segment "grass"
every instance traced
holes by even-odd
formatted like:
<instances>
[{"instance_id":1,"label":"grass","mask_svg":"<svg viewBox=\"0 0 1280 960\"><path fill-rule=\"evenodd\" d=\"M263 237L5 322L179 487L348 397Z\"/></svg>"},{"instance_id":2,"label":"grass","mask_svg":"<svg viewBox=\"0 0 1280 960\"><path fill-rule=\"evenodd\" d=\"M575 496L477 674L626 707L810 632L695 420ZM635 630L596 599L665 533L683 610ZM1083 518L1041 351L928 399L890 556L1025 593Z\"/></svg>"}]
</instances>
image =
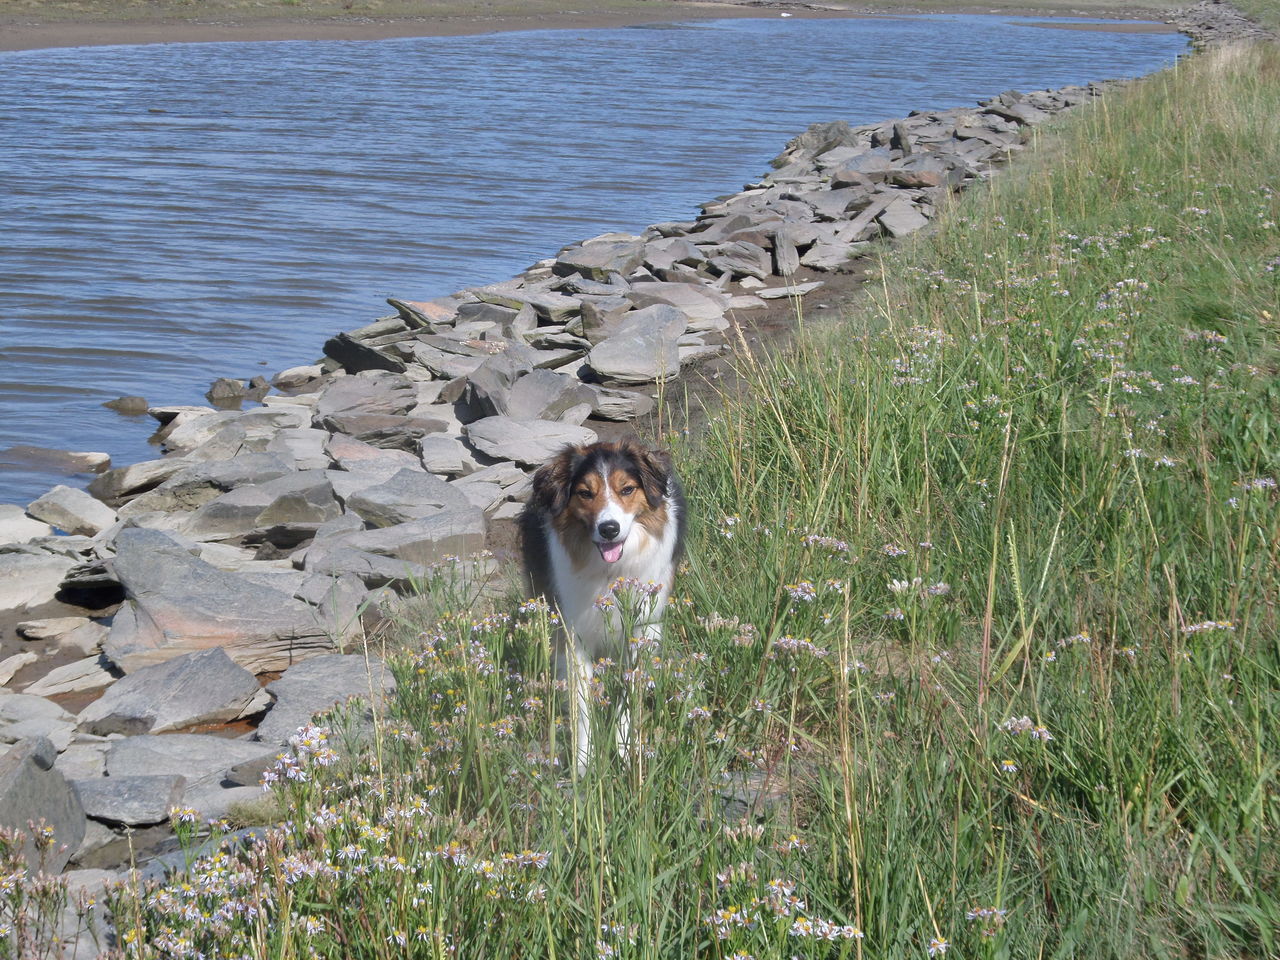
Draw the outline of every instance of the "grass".
<instances>
[{"instance_id":1,"label":"grass","mask_svg":"<svg viewBox=\"0 0 1280 960\"><path fill-rule=\"evenodd\" d=\"M582 15L589 17L641 14L656 21L706 15L715 9L672 0L594 0L590 5L568 6L561 0L317 0L0 0L0 16L40 22L147 22L171 20L233 20L247 22L302 18L321 19L358 17L369 18L490 19L504 17L531 18ZM1146 18L1159 18L1184 5L1180 0L1050 0L992 0L979 4L958 3L953 0L881 0L869 7L864 4L847 4L848 9L895 13L944 13L961 11L979 13L1034 13L1047 15ZM1262 5L1267 0L1241 0Z\"/></svg>"},{"instance_id":2,"label":"grass","mask_svg":"<svg viewBox=\"0 0 1280 960\"><path fill-rule=\"evenodd\" d=\"M1262 46L1207 54L1113 94L1039 135L1014 170L960 198L933 235L894 249L873 292L838 323L806 330L795 350L766 363L740 358L749 387L678 453L698 523L662 645L635 644L630 664L601 663L596 694L600 744L616 705L629 696L640 746L628 762L605 751L580 778L567 761L564 682L553 671L551 614L539 603L475 609L447 567L430 587L436 616L404 624L386 652L400 689L372 729L351 716L301 733L276 772L291 818L260 845L202 860L182 883L112 898L127 957L688 957L1263 958L1280 952L1280 682L1277 325L1280 309L1280 50ZM615 611L625 621L643 601L643 588L619 588ZM20 923L19 884L10 880L0 922Z\"/></svg>"}]
</instances>

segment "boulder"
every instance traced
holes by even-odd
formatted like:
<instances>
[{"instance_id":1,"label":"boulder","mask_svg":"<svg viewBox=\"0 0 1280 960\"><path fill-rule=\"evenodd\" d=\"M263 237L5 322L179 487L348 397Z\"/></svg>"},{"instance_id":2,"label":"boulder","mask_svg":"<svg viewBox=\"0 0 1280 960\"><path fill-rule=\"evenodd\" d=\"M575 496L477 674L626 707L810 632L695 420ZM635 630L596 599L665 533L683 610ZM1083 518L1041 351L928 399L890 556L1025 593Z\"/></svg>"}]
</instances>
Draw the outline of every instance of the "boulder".
<instances>
[{"instance_id":1,"label":"boulder","mask_svg":"<svg viewBox=\"0 0 1280 960\"><path fill-rule=\"evenodd\" d=\"M587 355L587 363L600 379L621 383L643 383L665 379L677 375L679 367L678 338L687 328L687 317L675 308L663 303L635 311L624 318L614 335L595 345Z\"/></svg>"},{"instance_id":2,"label":"boulder","mask_svg":"<svg viewBox=\"0 0 1280 960\"><path fill-rule=\"evenodd\" d=\"M150 512L181 513L195 510L226 492L245 486L262 483L293 473L293 465L289 459L277 453L250 452L228 459L209 462L173 460L178 469L153 488L136 496L120 508L119 515L127 520Z\"/></svg>"},{"instance_id":3,"label":"boulder","mask_svg":"<svg viewBox=\"0 0 1280 960\"><path fill-rule=\"evenodd\" d=\"M195 557L168 534L147 529L125 529L117 537L112 568L128 599L114 620L104 650L115 664L127 672L210 647L222 647L235 661L254 671L281 669L301 658L329 649L330 639L317 623L312 608L282 592L238 575L221 571Z\"/></svg>"},{"instance_id":4,"label":"boulder","mask_svg":"<svg viewBox=\"0 0 1280 960\"><path fill-rule=\"evenodd\" d=\"M24 688L24 693L45 697L49 697L69 693L89 691L108 686L118 678L119 674L105 657L99 654L57 667Z\"/></svg>"},{"instance_id":5,"label":"boulder","mask_svg":"<svg viewBox=\"0 0 1280 960\"><path fill-rule=\"evenodd\" d=\"M594 240L566 249L558 257L553 267L553 273L562 276L577 274L602 282L613 274L629 275L641 264L645 253L645 244L637 239L615 241Z\"/></svg>"},{"instance_id":6,"label":"boulder","mask_svg":"<svg viewBox=\"0 0 1280 960\"><path fill-rule=\"evenodd\" d=\"M374 527L388 527L411 520L426 518L463 508L467 501L444 480L420 469L402 469L381 482L355 491L346 497L346 505Z\"/></svg>"},{"instance_id":7,"label":"boulder","mask_svg":"<svg viewBox=\"0 0 1280 960\"><path fill-rule=\"evenodd\" d=\"M496 458L533 466L542 464L568 445L593 443L597 438L596 433L588 428L542 420L521 421L506 417L495 416L483 419L468 425L466 431L468 441L480 452Z\"/></svg>"},{"instance_id":8,"label":"boulder","mask_svg":"<svg viewBox=\"0 0 1280 960\"><path fill-rule=\"evenodd\" d=\"M403 415L417 403L416 384L407 377L388 373L337 378L324 387L316 401L315 416L320 419L344 413L380 414Z\"/></svg>"},{"instance_id":9,"label":"boulder","mask_svg":"<svg viewBox=\"0 0 1280 960\"><path fill-rule=\"evenodd\" d=\"M176 775L185 778L188 791L228 784L232 786L258 785L262 771L271 766L278 752L276 746L248 740L233 740L208 734L168 734L131 736L111 743L105 757L105 773L112 778L150 775Z\"/></svg>"},{"instance_id":10,"label":"boulder","mask_svg":"<svg viewBox=\"0 0 1280 960\"><path fill-rule=\"evenodd\" d=\"M368 370L380 370L403 373L407 367L404 362L373 347L368 346L346 333L340 333L324 343L323 350L325 355L338 363L349 373L357 373Z\"/></svg>"},{"instance_id":11,"label":"boulder","mask_svg":"<svg viewBox=\"0 0 1280 960\"><path fill-rule=\"evenodd\" d=\"M82 842L85 831L85 813L74 790L54 767L56 748L49 740L39 737L25 740L0 754L0 826L21 830L28 838L18 853L31 869L55 874L61 871ZM53 831L54 843L42 853L31 838L29 823L42 821Z\"/></svg>"},{"instance_id":12,"label":"boulder","mask_svg":"<svg viewBox=\"0 0 1280 960\"><path fill-rule=\"evenodd\" d=\"M0 612L7 611L21 615L40 610L54 604L59 587L67 573L76 565L75 561L67 557L35 552L23 553L0 553Z\"/></svg>"},{"instance_id":13,"label":"boulder","mask_svg":"<svg viewBox=\"0 0 1280 960\"><path fill-rule=\"evenodd\" d=\"M325 470L313 470L290 473L263 483L244 486L215 498L195 511L182 527L184 533L197 538L222 538L239 536L256 529L289 523L320 523L336 517L342 513Z\"/></svg>"},{"instance_id":14,"label":"boulder","mask_svg":"<svg viewBox=\"0 0 1280 960\"><path fill-rule=\"evenodd\" d=\"M0 743L15 743L31 737L43 737L51 741L58 750L65 749L70 743L74 734L75 717L52 701L39 696L23 694L0 695Z\"/></svg>"},{"instance_id":15,"label":"boulder","mask_svg":"<svg viewBox=\"0 0 1280 960\"><path fill-rule=\"evenodd\" d=\"M79 728L100 736L116 733L132 736L145 733L158 733L209 722L239 719L260 709L260 688L254 675L237 664L221 649L217 647L169 659L165 662L137 669L115 683L102 697L85 707L79 714Z\"/></svg>"},{"instance_id":16,"label":"boulder","mask_svg":"<svg viewBox=\"0 0 1280 960\"><path fill-rule=\"evenodd\" d=\"M51 619L20 622L16 628L19 638L29 642L37 642L57 650L78 652L86 656L99 650L108 633L108 627L84 617L64 617Z\"/></svg>"},{"instance_id":17,"label":"boulder","mask_svg":"<svg viewBox=\"0 0 1280 960\"><path fill-rule=\"evenodd\" d=\"M128 395L119 397L103 403L102 406L115 410L123 415L132 416L140 416L147 413L149 405L144 397L136 395Z\"/></svg>"},{"instance_id":18,"label":"boulder","mask_svg":"<svg viewBox=\"0 0 1280 960\"><path fill-rule=\"evenodd\" d=\"M300 728L310 722L313 716L353 697L359 697L367 701L371 695L380 697L394 692L396 685L390 670L381 660L357 655L333 654L314 658L291 668L265 688L275 699L271 709L257 729L256 738L266 744L283 744Z\"/></svg>"},{"instance_id":19,"label":"boulder","mask_svg":"<svg viewBox=\"0 0 1280 960\"><path fill-rule=\"evenodd\" d=\"M393 569L397 571L387 580L400 580L417 575L417 570L447 557L471 554L483 549L487 526L482 512L471 504L463 494L463 504L439 512L431 516L413 520L387 527L353 533L335 539L334 543L323 543L308 550L305 568L308 572L344 572L340 566L335 570L333 564L320 564L324 551L336 547L398 560L413 566L407 571L403 563L391 565L374 565L380 574ZM353 568L367 584L374 585L370 577Z\"/></svg>"},{"instance_id":20,"label":"boulder","mask_svg":"<svg viewBox=\"0 0 1280 960\"><path fill-rule=\"evenodd\" d=\"M433 474L455 477L473 472L480 467L469 449L457 438L441 434L424 437L420 442L419 449L421 460L426 470Z\"/></svg>"},{"instance_id":21,"label":"boulder","mask_svg":"<svg viewBox=\"0 0 1280 960\"><path fill-rule=\"evenodd\" d=\"M28 514L70 534L92 536L114 523L117 515L110 507L81 490L59 484L31 503L27 509Z\"/></svg>"},{"instance_id":22,"label":"boulder","mask_svg":"<svg viewBox=\"0 0 1280 960\"><path fill-rule=\"evenodd\" d=\"M639 309L657 304L664 304L675 307L690 321L718 318L724 315L729 297L702 284L675 282L641 282L633 285L625 296Z\"/></svg>"},{"instance_id":23,"label":"boulder","mask_svg":"<svg viewBox=\"0 0 1280 960\"><path fill-rule=\"evenodd\" d=\"M52 535L53 531L50 525L32 517L19 506L11 504L0 504L0 544L28 542L33 539Z\"/></svg>"},{"instance_id":24,"label":"boulder","mask_svg":"<svg viewBox=\"0 0 1280 960\"><path fill-rule=\"evenodd\" d=\"M25 651L0 659L0 689L6 688L14 676L24 668L34 663L39 659L35 653L28 651Z\"/></svg>"},{"instance_id":25,"label":"boulder","mask_svg":"<svg viewBox=\"0 0 1280 960\"><path fill-rule=\"evenodd\" d=\"M928 220L913 203L905 199L901 199L893 202L878 216L878 220L890 235L896 239L920 229L928 224Z\"/></svg>"},{"instance_id":26,"label":"boulder","mask_svg":"<svg viewBox=\"0 0 1280 960\"><path fill-rule=\"evenodd\" d=\"M721 273L728 274L734 277L749 276L764 280L771 276L772 264L770 254L757 244L744 241L736 241L719 245L709 260L712 266Z\"/></svg>"},{"instance_id":27,"label":"boulder","mask_svg":"<svg viewBox=\"0 0 1280 960\"><path fill-rule=\"evenodd\" d=\"M74 787L85 816L108 824L130 826L154 825L168 821L171 810L180 806L185 788L185 778L175 775L141 775L123 777L111 776L95 779L74 781Z\"/></svg>"}]
</instances>

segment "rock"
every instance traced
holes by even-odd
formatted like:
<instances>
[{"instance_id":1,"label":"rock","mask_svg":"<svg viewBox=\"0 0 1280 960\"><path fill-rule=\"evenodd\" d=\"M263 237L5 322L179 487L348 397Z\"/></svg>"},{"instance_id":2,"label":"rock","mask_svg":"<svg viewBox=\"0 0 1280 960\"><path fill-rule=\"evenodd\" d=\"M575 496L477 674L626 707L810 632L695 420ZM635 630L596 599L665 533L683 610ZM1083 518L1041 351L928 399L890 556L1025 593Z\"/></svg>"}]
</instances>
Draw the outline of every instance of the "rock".
<instances>
[{"instance_id":1,"label":"rock","mask_svg":"<svg viewBox=\"0 0 1280 960\"><path fill-rule=\"evenodd\" d=\"M98 651L108 632L107 627L83 617L63 617L51 619L20 622L15 627L19 637L30 642L39 642L61 651L75 651L87 656Z\"/></svg>"},{"instance_id":2,"label":"rock","mask_svg":"<svg viewBox=\"0 0 1280 960\"><path fill-rule=\"evenodd\" d=\"M168 734L131 736L111 743L105 758L105 771L109 777L128 777L150 775L174 775L184 777L188 791L220 786L225 782L231 786L258 785L263 770L271 766L278 752L276 746L248 740L233 740L208 734Z\"/></svg>"},{"instance_id":3,"label":"rock","mask_svg":"<svg viewBox=\"0 0 1280 960\"><path fill-rule=\"evenodd\" d=\"M113 670L109 661L103 655L96 655L54 668L38 680L24 687L24 693L45 697L97 689L113 684L120 674Z\"/></svg>"},{"instance_id":4,"label":"rock","mask_svg":"<svg viewBox=\"0 0 1280 960\"><path fill-rule=\"evenodd\" d=\"M267 445L266 450L267 455L277 455L288 461L292 461L293 468L300 471L325 469L331 466L331 461L325 450L330 434L324 430L306 427L282 429Z\"/></svg>"},{"instance_id":5,"label":"rock","mask_svg":"<svg viewBox=\"0 0 1280 960\"><path fill-rule=\"evenodd\" d=\"M0 504L0 544L28 542L33 539L52 535L53 531L50 525L30 516L20 506L9 504Z\"/></svg>"},{"instance_id":6,"label":"rock","mask_svg":"<svg viewBox=\"0 0 1280 960\"><path fill-rule=\"evenodd\" d=\"M241 399L246 395L247 391L244 381L226 378L218 378L213 381L210 388L205 395L208 400L215 403Z\"/></svg>"},{"instance_id":7,"label":"rock","mask_svg":"<svg viewBox=\"0 0 1280 960\"><path fill-rule=\"evenodd\" d=\"M337 362L349 373L356 373L367 370L382 370L403 373L407 367L404 362L362 343L346 333L341 333L325 342L323 348L324 354Z\"/></svg>"},{"instance_id":8,"label":"rock","mask_svg":"<svg viewBox=\"0 0 1280 960\"><path fill-rule=\"evenodd\" d=\"M588 354L587 362L596 375L605 380L623 383L643 383L667 378L676 374L679 368L677 342L687 325L687 317L677 309L668 305L660 304L633 312L625 317L615 335L595 345Z\"/></svg>"},{"instance_id":9,"label":"rock","mask_svg":"<svg viewBox=\"0 0 1280 960\"><path fill-rule=\"evenodd\" d=\"M294 563L311 575L338 578L349 575L358 578L367 589L375 589L391 585L406 585L425 582L430 572L424 565L377 554L347 545L344 539L336 539L314 543L294 555ZM322 614L317 611L316 620L322 624L326 623Z\"/></svg>"},{"instance_id":10,"label":"rock","mask_svg":"<svg viewBox=\"0 0 1280 960\"><path fill-rule=\"evenodd\" d=\"M801 258L801 264L816 270L825 271L835 270L848 264L851 259L860 248L859 244L835 242L817 242Z\"/></svg>"},{"instance_id":11,"label":"rock","mask_svg":"<svg viewBox=\"0 0 1280 960\"><path fill-rule=\"evenodd\" d=\"M347 508L354 511L373 527L387 527L413 520L431 517L465 507L467 501L445 481L421 470L402 469L380 483L362 488L345 497Z\"/></svg>"},{"instance_id":12,"label":"rock","mask_svg":"<svg viewBox=\"0 0 1280 960\"><path fill-rule=\"evenodd\" d=\"M21 830L29 838L18 852L32 870L40 869L51 874L59 873L80 845L85 833L85 814L74 790L53 766L56 755L55 745L45 738L31 738L23 741L0 755L0 826ZM54 843L42 855L31 838L29 823L41 820L53 830Z\"/></svg>"},{"instance_id":13,"label":"rock","mask_svg":"<svg viewBox=\"0 0 1280 960\"><path fill-rule=\"evenodd\" d=\"M337 575L309 575L294 595L315 607L318 622L324 627L339 649L343 641L359 637L363 632L365 611L373 606L376 614L376 598L362 581L352 573Z\"/></svg>"},{"instance_id":14,"label":"rock","mask_svg":"<svg viewBox=\"0 0 1280 960\"><path fill-rule=\"evenodd\" d=\"M641 282L633 285L626 296L638 309L657 304L664 304L675 307L690 321L719 318L723 316L729 297L702 284L691 283Z\"/></svg>"},{"instance_id":15,"label":"rock","mask_svg":"<svg viewBox=\"0 0 1280 960\"><path fill-rule=\"evenodd\" d=\"M104 776L106 772L105 757L113 741L82 734L56 757L55 767L67 780L88 779Z\"/></svg>"},{"instance_id":16,"label":"rock","mask_svg":"<svg viewBox=\"0 0 1280 960\"><path fill-rule=\"evenodd\" d=\"M109 470L89 482L88 489L91 494L110 504L118 504L123 500L154 488L190 464L179 457L151 460Z\"/></svg>"},{"instance_id":17,"label":"rock","mask_svg":"<svg viewBox=\"0 0 1280 960\"><path fill-rule=\"evenodd\" d=\"M117 537L113 569L129 600L116 616L104 650L115 664L127 672L210 647L222 647L235 661L254 671L280 670L299 659L329 649L330 641L309 606L282 592L231 573L220 571L195 557L164 532L141 529L125 529Z\"/></svg>"},{"instance_id":18,"label":"rock","mask_svg":"<svg viewBox=\"0 0 1280 960\"><path fill-rule=\"evenodd\" d=\"M766 250L754 243L743 241L736 241L719 245L709 259L710 265L720 272L734 277L751 276L763 280L768 278L772 271L771 257Z\"/></svg>"},{"instance_id":19,"label":"rock","mask_svg":"<svg viewBox=\"0 0 1280 960\"><path fill-rule=\"evenodd\" d=\"M29 651L26 651L0 659L0 688L6 687L15 675L24 668L34 663L39 659L36 654Z\"/></svg>"},{"instance_id":20,"label":"rock","mask_svg":"<svg viewBox=\"0 0 1280 960\"><path fill-rule=\"evenodd\" d=\"M144 775L123 777L109 776L94 780L75 781L73 785L86 816L105 823L129 826L141 826L162 823L168 820L171 810L180 806L185 786L185 778L174 775Z\"/></svg>"},{"instance_id":21,"label":"rock","mask_svg":"<svg viewBox=\"0 0 1280 960\"><path fill-rule=\"evenodd\" d=\"M311 554L315 547L307 551L306 570L310 572L347 572L340 567L320 564L325 550L335 547L394 559L414 565L407 573L404 565L373 565L379 574L394 570L386 582L418 575L417 568L432 564L448 556L467 555L483 550L487 526L482 512L471 504L463 495L464 504L436 514L387 527L353 533L336 540L334 544L321 544L313 562ZM353 569L367 584L375 585L369 576Z\"/></svg>"},{"instance_id":22,"label":"rock","mask_svg":"<svg viewBox=\"0 0 1280 960\"><path fill-rule=\"evenodd\" d=\"M582 403L592 401L591 388L578 379L549 370L534 370L516 380L509 390L499 414L518 420L558 420L564 412Z\"/></svg>"},{"instance_id":23,"label":"rock","mask_svg":"<svg viewBox=\"0 0 1280 960\"><path fill-rule=\"evenodd\" d=\"M903 199L891 202L878 217L879 221L893 238L899 238L917 230L927 225L929 221L910 201Z\"/></svg>"},{"instance_id":24,"label":"rock","mask_svg":"<svg viewBox=\"0 0 1280 960\"><path fill-rule=\"evenodd\" d=\"M11 611L19 615L28 615L54 604L59 587L67 573L76 565L74 560L64 557L41 553L0 553L0 611Z\"/></svg>"},{"instance_id":25,"label":"rock","mask_svg":"<svg viewBox=\"0 0 1280 960\"><path fill-rule=\"evenodd\" d=\"M390 670L380 659L361 656L332 654L315 658L286 670L284 674L265 688L276 700L257 730L256 739L269 744L283 744L300 728L310 722L314 714L328 709L353 697L368 699L372 693L379 696L394 692L396 685Z\"/></svg>"},{"instance_id":26,"label":"rock","mask_svg":"<svg viewBox=\"0 0 1280 960\"><path fill-rule=\"evenodd\" d=\"M110 507L81 490L59 484L31 503L26 510L30 515L70 534L92 536L114 523L117 515Z\"/></svg>"},{"instance_id":27,"label":"rock","mask_svg":"<svg viewBox=\"0 0 1280 960\"><path fill-rule=\"evenodd\" d=\"M3 462L12 463L67 475L89 473L100 473L110 465L110 456L102 452L67 451L30 445L14 445L0 452L0 458Z\"/></svg>"},{"instance_id":28,"label":"rock","mask_svg":"<svg viewBox=\"0 0 1280 960\"><path fill-rule=\"evenodd\" d=\"M810 282L773 288L763 288L756 291L756 296L765 300L780 299L794 297L802 297L824 285L824 281L812 281Z\"/></svg>"},{"instance_id":29,"label":"rock","mask_svg":"<svg viewBox=\"0 0 1280 960\"><path fill-rule=\"evenodd\" d=\"M459 440L453 437L444 435L432 435L421 438L419 449L421 460L427 471L433 474L454 477L470 473L480 467L468 448Z\"/></svg>"},{"instance_id":30,"label":"rock","mask_svg":"<svg viewBox=\"0 0 1280 960\"><path fill-rule=\"evenodd\" d=\"M110 401L105 402L103 406L117 411L122 414L132 416L138 416L146 414L148 410L148 403L144 397L133 395L128 396L122 396Z\"/></svg>"},{"instance_id":31,"label":"rock","mask_svg":"<svg viewBox=\"0 0 1280 960\"><path fill-rule=\"evenodd\" d=\"M387 373L338 378L329 383L320 393L315 406L315 416L320 419L347 413L403 415L418 402L415 382L404 376Z\"/></svg>"},{"instance_id":32,"label":"rock","mask_svg":"<svg viewBox=\"0 0 1280 960\"><path fill-rule=\"evenodd\" d=\"M317 364L291 367L276 374L271 381L271 385L282 391L293 391L300 390L310 385L324 376L324 366Z\"/></svg>"},{"instance_id":33,"label":"rock","mask_svg":"<svg viewBox=\"0 0 1280 960\"><path fill-rule=\"evenodd\" d=\"M652 412L656 405L655 401L646 394L610 389L592 385L592 405L593 415L602 419L614 421L628 421Z\"/></svg>"},{"instance_id":34,"label":"rock","mask_svg":"<svg viewBox=\"0 0 1280 960\"><path fill-rule=\"evenodd\" d=\"M39 696L23 694L0 695L0 743L15 743L30 737L44 737L51 741L58 750L66 749L74 735L74 716L52 701Z\"/></svg>"},{"instance_id":35,"label":"rock","mask_svg":"<svg viewBox=\"0 0 1280 960\"><path fill-rule=\"evenodd\" d=\"M618 241L588 241L582 245L568 248L560 254L553 267L553 272L560 276L568 276L576 273L598 281L605 281L611 274L629 275L641 264L645 253L645 244L637 239Z\"/></svg>"},{"instance_id":36,"label":"rock","mask_svg":"<svg viewBox=\"0 0 1280 960\"><path fill-rule=\"evenodd\" d=\"M325 418L323 422L325 428L336 433L346 434L356 439L374 446L389 449L412 450L421 437L445 430L446 424L441 421L408 416L348 414L340 414Z\"/></svg>"},{"instance_id":37,"label":"rock","mask_svg":"<svg viewBox=\"0 0 1280 960\"><path fill-rule=\"evenodd\" d=\"M197 538L225 538L243 535L253 530L288 523L320 523L341 515L342 509L336 500L325 470L293 472L263 483L240 487L216 498L197 509L182 527L184 533Z\"/></svg>"},{"instance_id":38,"label":"rock","mask_svg":"<svg viewBox=\"0 0 1280 960\"><path fill-rule=\"evenodd\" d=\"M466 432L468 441L481 452L496 458L533 466L542 464L568 445L593 443L597 438L595 432L587 428L541 420L521 421L506 417L489 417L467 425Z\"/></svg>"},{"instance_id":39,"label":"rock","mask_svg":"<svg viewBox=\"0 0 1280 960\"><path fill-rule=\"evenodd\" d=\"M705 255L691 242L683 237L666 237L646 243L645 247L644 262L649 269L655 271L669 269L679 264L695 267L706 260Z\"/></svg>"},{"instance_id":40,"label":"rock","mask_svg":"<svg viewBox=\"0 0 1280 960\"><path fill-rule=\"evenodd\" d=\"M420 328L440 324L452 323L459 310L434 302L410 301L397 298L388 298L387 303L397 310L399 317L409 328Z\"/></svg>"},{"instance_id":41,"label":"rock","mask_svg":"<svg viewBox=\"0 0 1280 960\"><path fill-rule=\"evenodd\" d=\"M158 733L209 722L238 719L260 709L259 686L253 674L238 665L221 649L217 647L169 659L165 662L137 669L115 683L102 697L85 707L79 715L79 728L100 736L117 733L133 736L145 733Z\"/></svg>"}]
</instances>

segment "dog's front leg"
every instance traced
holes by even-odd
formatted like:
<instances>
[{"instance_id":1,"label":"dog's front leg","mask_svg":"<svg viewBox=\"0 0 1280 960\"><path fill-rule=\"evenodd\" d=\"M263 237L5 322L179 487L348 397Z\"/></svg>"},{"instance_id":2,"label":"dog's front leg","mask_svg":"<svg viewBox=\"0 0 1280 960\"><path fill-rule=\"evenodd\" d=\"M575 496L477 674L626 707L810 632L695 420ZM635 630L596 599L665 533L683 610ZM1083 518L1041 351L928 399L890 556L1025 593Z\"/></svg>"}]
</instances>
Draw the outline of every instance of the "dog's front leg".
<instances>
[{"instance_id":1,"label":"dog's front leg","mask_svg":"<svg viewBox=\"0 0 1280 960\"><path fill-rule=\"evenodd\" d=\"M593 669L581 640L574 636L569 666L570 676L570 687L574 717L574 748L576 769L579 776L585 775L591 752L590 692Z\"/></svg>"}]
</instances>

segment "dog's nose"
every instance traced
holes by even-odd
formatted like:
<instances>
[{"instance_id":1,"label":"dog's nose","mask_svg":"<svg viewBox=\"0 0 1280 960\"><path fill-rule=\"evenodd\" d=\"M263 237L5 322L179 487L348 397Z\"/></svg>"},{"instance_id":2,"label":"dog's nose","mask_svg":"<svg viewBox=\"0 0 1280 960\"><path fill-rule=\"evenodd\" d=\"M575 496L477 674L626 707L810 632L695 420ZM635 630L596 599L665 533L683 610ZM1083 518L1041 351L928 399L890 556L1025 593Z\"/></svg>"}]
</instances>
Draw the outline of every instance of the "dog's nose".
<instances>
[{"instance_id":1,"label":"dog's nose","mask_svg":"<svg viewBox=\"0 0 1280 960\"><path fill-rule=\"evenodd\" d=\"M607 520L598 524L597 530L600 536L606 540L611 541L616 538L620 530L620 524L614 520Z\"/></svg>"}]
</instances>

